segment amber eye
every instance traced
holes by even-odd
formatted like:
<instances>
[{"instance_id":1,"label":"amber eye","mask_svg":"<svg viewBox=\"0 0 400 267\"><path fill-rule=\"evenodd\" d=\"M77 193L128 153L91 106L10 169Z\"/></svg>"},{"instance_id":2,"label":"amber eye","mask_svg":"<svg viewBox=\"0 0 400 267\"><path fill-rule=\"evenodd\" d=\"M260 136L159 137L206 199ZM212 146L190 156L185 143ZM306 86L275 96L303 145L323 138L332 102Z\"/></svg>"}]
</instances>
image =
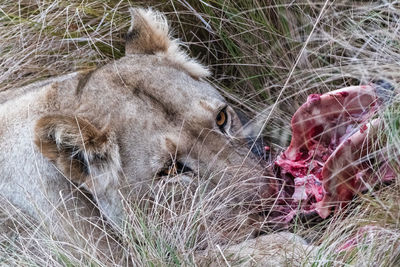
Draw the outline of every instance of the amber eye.
<instances>
[{"instance_id":1,"label":"amber eye","mask_svg":"<svg viewBox=\"0 0 400 267\"><path fill-rule=\"evenodd\" d=\"M220 127L218 128L223 129L227 122L227 117L226 108L225 108L221 110L218 114L216 118L216 124Z\"/></svg>"}]
</instances>

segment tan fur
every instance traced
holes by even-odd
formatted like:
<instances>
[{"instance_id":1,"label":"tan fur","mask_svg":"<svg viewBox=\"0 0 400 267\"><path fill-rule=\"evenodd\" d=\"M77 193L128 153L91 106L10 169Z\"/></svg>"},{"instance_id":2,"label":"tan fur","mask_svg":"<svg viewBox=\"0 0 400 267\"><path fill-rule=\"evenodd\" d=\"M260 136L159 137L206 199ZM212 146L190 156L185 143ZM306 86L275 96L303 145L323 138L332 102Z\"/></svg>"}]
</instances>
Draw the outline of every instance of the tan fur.
<instances>
[{"instance_id":1,"label":"tan fur","mask_svg":"<svg viewBox=\"0 0 400 267\"><path fill-rule=\"evenodd\" d=\"M311 262L311 259L316 256L317 250L314 246L307 245L306 241L294 234L286 232L272 234L261 236L254 239L247 240L239 244L221 248L221 249L198 255L197 262L202 266L208 266L212 267L221 266L225 266L227 262L234 266L290 266L304 266L303 262Z\"/></svg>"},{"instance_id":2,"label":"tan fur","mask_svg":"<svg viewBox=\"0 0 400 267\"><path fill-rule=\"evenodd\" d=\"M167 22L161 14L151 10L132 9L133 20L126 46L126 56L90 72L75 73L33 84L22 88L0 93L0 196L43 225L47 225L59 239L73 239L71 232L82 230L84 239L93 239L93 233L100 231L95 219L102 215L117 230L123 228L127 215L123 206L128 202L139 199L163 178L160 174L172 160L183 164L192 169L192 174L206 181L212 186L222 186L230 189L224 191L225 196L237 201L260 207L273 198L277 192L274 180L266 175L264 166L259 158L249 152L239 118L214 87L202 80L209 72L181 51L176 40L170 39ZM222 109L226 110L228 121L223 131L216 124L216 117ZM88 191L93 200L81 191ZM242 182L242 186L231 186L238 182ZM77 207L79 212L71 214Z\"/></svg>"},{"instance_id":3,"label":"tan fur","mask_svg":"<svg viewBox=\"0 0 400 267\"><path fill-rule=\"evenodd\" d=\"M86 182L90 177L90 167L96 164L95 160L100 161L108 154L111 154L110 150L117 149L112 143L112 138L106 129L101 131L97 129L89 122L81 118L71 116L59 115L47 115L39 119L34 130L36 134L35 143L43 155L52 161L58 166L64 174L68 176L71 180L80 184Z\"/></svg>"},{"instance_id":4,"label":"tan fur","mask_svg":"<svg viewBox=\"0 0 400 267\"><path fill-rule=\"evenodd\" d=\"M169 34L168 23L165 17L159 12L148 9L131 9L132 18L132 23L127 36L129 41L126 47L126 54L153 54L160 55L165 58L175 67L180 68L186 71L194 78L199 79L210 75L209 71L195 60L190 58L183 52L179 46L178 40L170 38Z\"/></svg>"}]
</instances>

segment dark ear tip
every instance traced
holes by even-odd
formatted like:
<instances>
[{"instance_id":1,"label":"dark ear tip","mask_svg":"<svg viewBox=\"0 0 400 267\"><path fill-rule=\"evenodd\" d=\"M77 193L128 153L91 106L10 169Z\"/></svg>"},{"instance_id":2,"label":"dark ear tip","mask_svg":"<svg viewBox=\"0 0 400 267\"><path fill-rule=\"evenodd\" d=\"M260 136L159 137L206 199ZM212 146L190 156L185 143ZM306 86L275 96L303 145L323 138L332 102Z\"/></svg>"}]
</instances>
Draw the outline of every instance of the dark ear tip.
<instances>
[{"instance_id":1,"label":"dark ear tip","mask_svg":"<svg viewBox=\"0 0 400 267\"><path fill-rule=\"evenodd\" d=\"M127 42L132 41L138 38L139 36L139 31L136 29L134 28L132 29L126 33L124 37L125 37L125 41Z\"/></svg>"}]
</instances>

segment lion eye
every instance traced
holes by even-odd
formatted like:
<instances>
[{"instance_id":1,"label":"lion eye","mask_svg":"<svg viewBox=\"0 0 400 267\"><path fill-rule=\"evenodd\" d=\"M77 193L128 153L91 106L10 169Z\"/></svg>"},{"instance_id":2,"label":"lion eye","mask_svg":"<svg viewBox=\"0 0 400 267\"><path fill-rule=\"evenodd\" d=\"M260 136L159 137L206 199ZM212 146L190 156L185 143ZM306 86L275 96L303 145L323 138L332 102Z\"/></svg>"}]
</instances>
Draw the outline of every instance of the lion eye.
<instances>
[{"instance_id":1,"label":"lion eye","mask_svg":"<svg viewBox=\"0 0 400 267\"><path fill-rule=\"evenodd\" d=\"M161 170L159 174L161 176L174 176L178 174L178 170L175 164L173 164Z\"/></svg>"},{"instance_id":2,"label":"lion eye","mask_svg":"<svg viewBox=\"0 0 400 267\"><path fill-rule=\"evenodd\" d=\"M170 177L175 176L182 173L193 172L192 169L183 164L179 162L172 162L167 165L169 166L165 168L160 171L159 176L168 176Z\"/></svg>"},{"instance_id":3,"label":"lion eye","mask_svg":"<svg viewBox=\"0 0 400 267\"><path fill-rule=\"evenodd\" d=\"M174 176L178 174L178 170L176 164L174 164L168 168L167 175L170 176Z\"/></svg>"},{"instance_id":4,"label":"lion eye","mask_svg":"<svg viewBox=\"0 0 400 267\"><path fill-rule=\"evenodd\" d=\"M226 108L225 108L221 110L218 114L216 118L216 123L221 130L223 129L227 122L227 117Z\"/></svg>"}]
</instances>

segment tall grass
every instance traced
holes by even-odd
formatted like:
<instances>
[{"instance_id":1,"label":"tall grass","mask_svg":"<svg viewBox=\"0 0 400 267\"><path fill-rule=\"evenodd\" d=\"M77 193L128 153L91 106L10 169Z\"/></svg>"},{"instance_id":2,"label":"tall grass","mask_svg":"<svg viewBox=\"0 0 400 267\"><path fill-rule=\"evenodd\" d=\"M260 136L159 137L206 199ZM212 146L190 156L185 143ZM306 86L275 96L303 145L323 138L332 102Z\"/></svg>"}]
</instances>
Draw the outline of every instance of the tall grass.
<instances>
[{"instance_id":1,"label":"tall grass","mask_svg":"<svg viewBox=\"0 0 400 267\"><path fill-rule=\"evenodd\" d=\"M187 45L191 54L210 67L214 74L210 81L217 86L233 105L249 115L264 118L270 111L272 104L277 104L262 134L268 140L274 153L278 153L290 142L290 118L309 93L321 93L351 85L365 84L378 79L388 80L397 90L400 80L400 10L398 1L303 1L217 0L205 1L183 0L157 1L126 1L108 0L72 1L56 0L32 1L28 0L10 1L2 0L0 7L0 91L9 90L48 77L99 66L124 55L124 35L130 23L128 6L151 6L166 13L177 36ZM150 198L139 200L132 208L130 221L122 239L124 260L140 265L152 266L163 265L191 265L195 263L195 251L214 246L219 233L226 231L230 233L227 243L249 237L247 230L243 235L240 230L246 215L230 217L230 211L239 208L223 209L229 202L218 199L218 192L202 191L200 186L182 188L178 185L160 185ZM398 181L390 185L358 197L357 202L349 207L348 211L322 222L311 225L298 221L293 229L319 246L316 257L307 260L304 265L323 266L361 265L388 266L400 263L399 222L400 218ZM23 215L2 214L2 224L16 224L22 229L11 234L0 233L0 263L6 265L33 265L70 266L82 265L100 266L108 264L103 260L92 255L90 244L83 248L84 257L77 257L46 232L32 227L32 223ZM399 97L395 96L385 109L379 115L387 125L379 143L380 148L398 169L399 143ZM350 249L340 250L342 246L353 239L358 239ZM231 229L220 229L220 225L232 225ZM276 100L285 84L282 98Z\"/></svg>"}]
</instances>

